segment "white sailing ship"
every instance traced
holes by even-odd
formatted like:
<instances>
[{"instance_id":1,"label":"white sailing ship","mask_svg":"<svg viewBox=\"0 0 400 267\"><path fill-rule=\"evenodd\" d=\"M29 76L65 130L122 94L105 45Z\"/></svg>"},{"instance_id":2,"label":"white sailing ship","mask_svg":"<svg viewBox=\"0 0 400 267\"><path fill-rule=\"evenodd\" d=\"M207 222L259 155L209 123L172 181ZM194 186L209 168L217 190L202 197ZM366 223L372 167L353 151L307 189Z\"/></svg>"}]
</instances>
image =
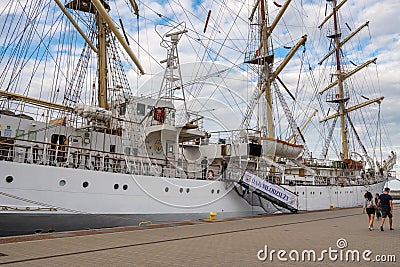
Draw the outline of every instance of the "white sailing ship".
<instances>
[{"instance_id":1,"label":"white sailing ship","mask_svg":"<svg viewBox=\"0 0 400 267\"><path fill-rule=\"evenodd\" d=\"M382 102L383 96L351 106L349 82L352 76L377 60L371 60L350 70L343 67L342 46L362 28L343 39L338 25L337 14L345 2L326 1L333 10L322 24L332 20L331 51L320 63L321 67L333 57L335 70L329 85L320 91L335 112L321 121L333 121L332 126L320 125L328 131L317 134L325 137L321 159L314 158L307 147L303 133L316 113L311 112L301 127L297 127L294 110L280 90L284 88L295 99L279 77L284 68L308 39L305 34L288 48L274 49L273 33L293 1L287 0L283 5L262 0L252 1L247 16L249 42L243 60L249 69L248 84L255 87L249 103L245 103L240 125L235 129L215 130L206 126L206 110L194 111L187 101L197 97L188 88L213 76L223 79L226 71L213 67L184 83L178 50L181 40L186 36L204 36L207 30L219 31L209 10L202 35L195 34L195 29L169 19L159 32L161 44L166 50L167 58L160 61L165 69L159 93L134 96L124 69L133 67L140 75L145 72L129 43L128 37L121 20L118 25L109 15L113 3L118 10L121 1L85 0L55 1L11 1L1 4L0 85L0 215L1 235L131 225L141 221L169 221L191 218L201 218L210 212L216 212L221 216L226 216L323 209L361 205L365 191L380 192L397 158L393 152L384 162L376 163L376 150L366 150L349 115L362 108ZM341 145L336 160L327 160L329 148L333 146L336 119L340 120ZM128 2L133 17L142 18L141 8L155 12L153 6L132 0ZM278 125L279 111L287 121L281 129ZM285 54L277 65L273 54L277 51ZM350 131L358 150L349 141ZM121 60L121 54L136 66ZM240 9L234 19L245 13ZM278 102L282 109L273 109Z\"/></svg>"}]
</instances>

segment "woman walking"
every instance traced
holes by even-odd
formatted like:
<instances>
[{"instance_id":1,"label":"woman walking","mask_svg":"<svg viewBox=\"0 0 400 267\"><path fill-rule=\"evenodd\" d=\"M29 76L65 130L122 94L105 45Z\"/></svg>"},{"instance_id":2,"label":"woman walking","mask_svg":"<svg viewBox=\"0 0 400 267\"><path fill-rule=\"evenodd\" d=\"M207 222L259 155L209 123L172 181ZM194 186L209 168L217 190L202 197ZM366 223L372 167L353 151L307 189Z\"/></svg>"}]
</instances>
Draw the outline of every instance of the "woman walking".
<instances>
[{"instance_id":1,"label":"woman walking","mask_svg":"<svg viewBox=\"0 0 400 267\"><path fill-rule=\"evenodd\" d=\"M369 220L369 230L371 231L373 230L373 226L375 214L375 209L376 207L375 202L371 193L369 192L368 192L364 195L365 199L363 210L363 212L364 214L366 210Z\"/></svg>"}]
</instances>

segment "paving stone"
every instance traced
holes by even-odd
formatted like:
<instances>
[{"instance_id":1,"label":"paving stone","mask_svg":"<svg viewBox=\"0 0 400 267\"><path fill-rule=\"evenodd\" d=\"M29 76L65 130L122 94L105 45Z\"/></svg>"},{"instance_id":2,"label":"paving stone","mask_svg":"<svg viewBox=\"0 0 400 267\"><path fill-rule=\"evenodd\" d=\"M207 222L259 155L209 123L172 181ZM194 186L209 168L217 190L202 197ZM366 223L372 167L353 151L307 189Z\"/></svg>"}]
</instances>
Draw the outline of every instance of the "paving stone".
<instances>
[{"instance_id":1,"label":"paving stone","mask_svg":"<svg viewBox=\"0 0 400 267\"><path fill-rule=\"evenodd\" d=\"M0 239L0 264L16 266L180 266L286 266L290 265L305 266L398 266L400 261L400 226L397 215L400 210L400 205L396 205L394 211L394 231L389 231L387 221L384 233L379 230L380 222L375 221L375 231L369 231L367 215L361 213L361 208L339 209L335 210L273 216L258 216L234 219L217 219L207 223L196 221L189 223L170 223L153 227L140 228L135 227L91 230L39 235L28 238L8 238ZM370 259L378 255L395 256L397 262L366 262L361 255L366 249L371 251ZM360 261L352 261L351 255L360 252ZM312 251L316 252L316 261L308 261L308 254L313 259ZM266 247L269 255L263 262L257 256L264 257ZM330 260L328 253L329 249L334 254ZM350 253L350 261L346 261L346 253ZM295 261L296 251L299 255L299 262ZM280 254L280 260L277 254L279 250L286 255ZM303 253L305 260L300 261ZM332 260L337 253L338 259ZM272 249L275 251L270 259Z\"/></svg>"}]
</instances>

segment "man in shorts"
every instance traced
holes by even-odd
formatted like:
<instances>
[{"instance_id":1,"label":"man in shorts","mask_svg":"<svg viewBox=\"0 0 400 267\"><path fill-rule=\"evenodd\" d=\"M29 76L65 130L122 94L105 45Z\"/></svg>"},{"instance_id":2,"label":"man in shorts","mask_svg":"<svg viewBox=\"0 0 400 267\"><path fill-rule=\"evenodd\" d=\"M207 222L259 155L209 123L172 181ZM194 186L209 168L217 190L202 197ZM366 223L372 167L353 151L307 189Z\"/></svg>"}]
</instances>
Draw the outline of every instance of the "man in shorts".
<instances>
[{"instance_id":1,"label":"man in shorts","mask_svg":"<svg viewBox=\"0 0 400 267\"><path fill-rule=\"evenodd\" d=\"M392 224L393 208L392 198L389 194L390 190L389 188L385 188L384 191L384 193L379 196L378 205L379 206L380 206L382 218L381 231L384 231L383 227L386 217L389 217L389 220L390 230L395 230L392 228Z\"/></svg>"}]
</instances>

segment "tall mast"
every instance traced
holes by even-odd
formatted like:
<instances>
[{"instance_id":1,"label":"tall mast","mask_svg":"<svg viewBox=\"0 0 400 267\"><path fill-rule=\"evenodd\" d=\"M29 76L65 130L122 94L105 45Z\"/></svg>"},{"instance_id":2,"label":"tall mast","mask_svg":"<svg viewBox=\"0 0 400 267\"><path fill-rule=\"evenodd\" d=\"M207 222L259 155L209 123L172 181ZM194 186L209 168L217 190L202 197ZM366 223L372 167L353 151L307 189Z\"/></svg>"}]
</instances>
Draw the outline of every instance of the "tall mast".
<instances>
[{"instance_id":1,"label":"tall mast","mask_svg":"<svg viewBox=\"0 0 400 267\"><path fill-rule=\"evenodd\" d=\"M265 0L261 0L260 3L261 26L262 38L261 38L263 50L263 54L264 58L270 58L271 60L270 62L267 60L264 61L264 67L265 77L267 77L266 82L261 86L265 86L265 96L266 100L267 130L267 138L274 138L275 136L274 131L275 133L272 110L271 82L269 78L271 72L271 68L273 63L273 57L268 57L272 55L270 55L270 50L268 46L268 41L270 34L267 33L267 25L265 7Z\"/></svg>"},{"instance_id":2,"label":"tall mast","mask_svg":"<svg viewBox=\"0 0 400 267\"><path fill-rule=\"evenodd\" d=\"M336 65L336 72L338 84L338 97L337 101L339 105L340 123L341 135L342 143L341 141L342 147L342 158L347 160L348 156L347 136L346 123L346 113L345 104L348 99L344 97L343 85L341 65L340 58L340 38L341 34L338 28L337 9L336 4L337 6L337 0L333 0L333 8L334 30L334 36L329 36L334 38L335 47Z\"/></svg>"},{"instance_id":3,"label":"tall mast","mask_svg":"<svg viewBox=\"0 0 400 267\"><path fill-rule=\"evenodd\" d=\"M265 95L266 101L266 121L267 127L265 135L270 138L274 138L275 134L272 105L272 95L271 86L275 81L279 74L290 60L299 48L305 43L307 37L305 34L291 50L282 61L277 68L273 72L274 55L272 42L270 36L290 4L291 0L287 0L280 8L273 22L268 27L268 13L266 10L265 0L260 0L255 3L248 20L252 21L257 9L258 11L258 24L249 23L251 27L256 26L257 30L252 32L257 32L257 36L251 36L256 43L256 47L252 46L246 56L245 63L253 64L255 72L257 70L259 81L257 86L260 91L256 90L250 103L247 108L245 115L240 126L247 128L255 105L261 95ZM298 132L289 109L285 109L285 113L289 120L294 133ZM280 98L281 102L285 99Z\"/></svg>"},{"instance_id":4,"label":"tall mast","mask_svg":"<svg viewBox=\"0 0 400 267\"><path fill-rule=\"evenodd\" d=\"M108 26L106 22L95 5L89 0L73 0L66 4L65 7L79 11L94 14L97 27L97 45L98 67L98 106L102 108L108 109L107 86L108 75L107 72L107 36L109 32ZM108 1L102 0L98 3L107 13L110 9L110 5L109 7ZM88 39L84 37L85 41ZM91 45L91 42L88 43Z\"/></svg>"},{"instance_id":5,"label":"tall mast","mask_svg":"<svg viewBox=\"0 0 400 267\"><path fill-rule=\"evenodd\" d=\"M377 58L374 58L358 66L354 69L348 72L343 71L341 67L340 51L341 47L345 44L365 27L369 25L368 21L363 24L353 31L345 38L341 42L341 33L339 28L338 11L348 0L342 0L338 5L336 0L326 0L332 3L332 11L323 21L318 28L320 28L332 17L333 19L334 31L332 35L326 36L334 41L334 48L320 61L317 63L320 65L333 54L335 55L336 67L336 80L319 92L321 94L327 91L331 88L337 85L337 90L333 95L329 94L327 97L327 102L335 103L337 106L337 113L326 117L319 122L323 122L335 118L331 132L332 133L337 118L340 117L341 143L341 159L349 159L348 137L347 128L347 123L351 123L348 113L374 103L380 103L383 99L383 97L379 97L350 107L346 107L346 104L349 99L349 94L345 90L344 85L344 81L372 63L376 62ZM326 152L329 145L332 134L331 133L325 143L324 152L326 157ZM354 127L351 128L355 131Z\"/></svg>"},{"instance_id":6,"label":"tall mast","mask_svg":"<svg viewBox=\"0 0 400 267\"><path fill-rule=\"evenodd\" d=\"M275 130L273 118L272 102L271 85L275 78L274 72L272 74L272 69L274 61L274 57L272 43L272 41L269 47L269 39L273 31L282 17L289 5L292 0L287 0L280 9L277 15L272 23L269 27L267 26L268 20L267 22L268 13L265 9L266 4L265 0L261 0L260 3L261 27L262 37L262 41L261 45L263 49L264 66L263 71L266 78L264 83L262 84L266 87L261 89L265 91L266 104L267 126L267 138L275 138ZM289 58L283 63L286 64Z\"/></svg>"},{"instance_id":7,"label":"tall mast","mask_svg":"<svg viewBox=\"0 0 400 267\"><path fill-rule=\"evenodd\" d=\"M102 17L96 12L96 21L98 28L98 86L98 103L99 107L103 108L108 109L107 92L107 78L108 80L107 71L107 43L106 39L107 33L107 27Z\"/></svg>"},{"instance_id":8,"label":"tall mast","mask_svg":"<svg viewBox=\"0 0 400 267\"><path fill-rule=\"evenodd\" d=\"M144 70L123 36L118 30L108 13L111 10L107 0L73 0L65 5L65 7L83 12L94 14L97 27L97 48L94 48L92 43L80 29L77 24L68 13L60 4L59 0L55 0L61 9L85 40L97 54L98 58L98 106L102 108L109 109L108 104L108 91L107 52L107 47L109 42L108 37L110 33L113 33L116 38L137 67L141 75L144 74Z\"/></svg>"}]
</instances>

